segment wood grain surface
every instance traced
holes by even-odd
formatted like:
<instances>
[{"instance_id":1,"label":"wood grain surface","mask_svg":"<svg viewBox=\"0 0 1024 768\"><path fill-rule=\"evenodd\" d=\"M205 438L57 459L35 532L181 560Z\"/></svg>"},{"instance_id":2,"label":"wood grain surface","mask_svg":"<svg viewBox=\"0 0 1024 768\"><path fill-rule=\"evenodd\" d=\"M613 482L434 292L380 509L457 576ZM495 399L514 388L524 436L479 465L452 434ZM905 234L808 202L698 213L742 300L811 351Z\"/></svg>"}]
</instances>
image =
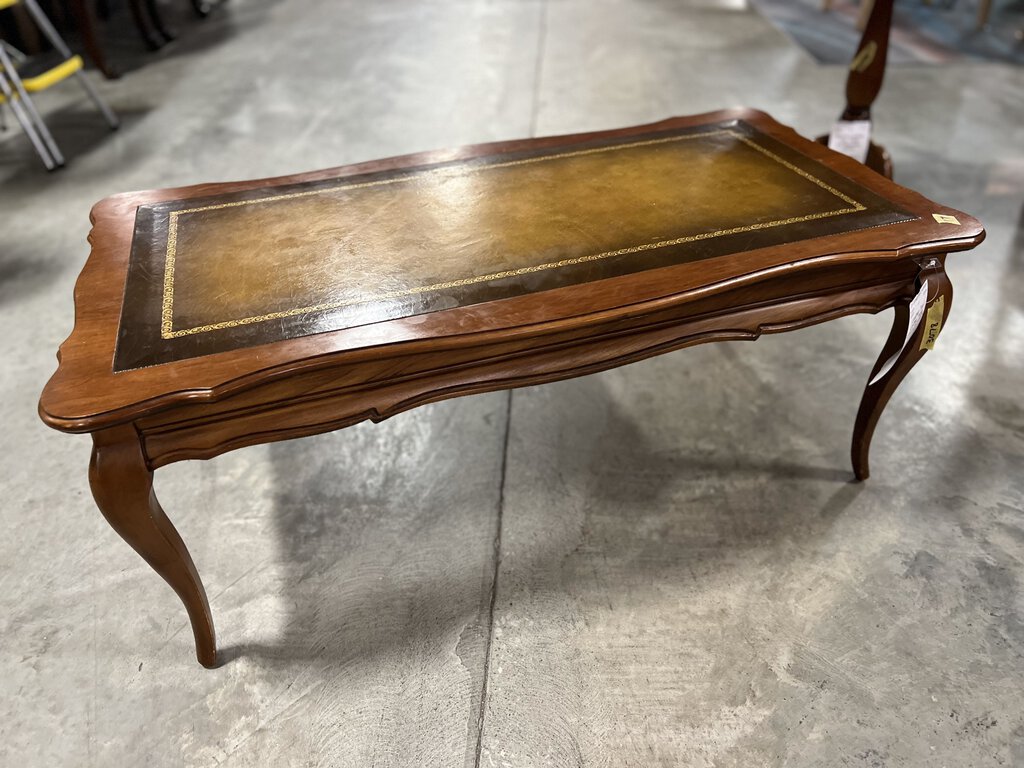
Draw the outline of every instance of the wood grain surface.
<instances>
[{"instance_id":1,"label":"wood grain surface","mask_svg":"<svg viewBox=\"0 0 1024 768\"><path fill-rule=\"evenodd\" d=\"M830 263L868 261L881 265L910 256L972 248L984 236L980 223L965 214L940 206L881 177L853 161L801 137L764 114L750 110L733 110L608 132L478 146L392 159L271 180L210 185L119 195L99 203L93 210L92 253L76 288L77 317L74 332L61 349L61 364L40 398L40 415L53 427L69 431L93 431L177 404L214 400L276 378L327 365L360 364L370 359L401 367L409 357L516 337L537 337L646 312L775 275ZM913 221L722 256L712 261L651 270L592 285L570 286L498 301L262 345L114 374L112 367L136 209L141 204L324 179L525 150L567 146L586 140L616 138L731 119L743 119L763 132L919 217ZM932 216L937 213L953 216L959 224L939 224Z\"/></svg>"}]
</instances>

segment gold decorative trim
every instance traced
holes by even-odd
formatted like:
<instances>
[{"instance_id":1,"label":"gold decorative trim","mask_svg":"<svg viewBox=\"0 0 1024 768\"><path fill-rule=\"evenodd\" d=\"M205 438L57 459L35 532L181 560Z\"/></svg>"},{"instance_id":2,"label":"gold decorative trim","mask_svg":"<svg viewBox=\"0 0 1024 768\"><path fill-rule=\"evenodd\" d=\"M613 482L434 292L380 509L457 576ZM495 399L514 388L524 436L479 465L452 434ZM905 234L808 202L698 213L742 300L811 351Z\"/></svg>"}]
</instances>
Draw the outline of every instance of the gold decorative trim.
<instances>
[{"instance_id":1,"label":"gold decorative trim","mask_svg":"<svg viewBox=\"0 0 1024 768\"><path fill-rule=\"evenodd\" d=\"M932 350L941 331L943 322L944 313L944 295L940 295L928 306L924 323L924 331L919 348L922 350Z\"/></svg>"},{"instance_id":2,"label":"gold decorative trim","mask_svg":"<svg viewBox=\"0 0 1024 768\"><path fill-rule=\"evenodd\" d=\"M660 248L735 234L777 227L863 211L865 206L807 172L792 164L743 135L728 129L718 129L711 131L628 143L476 166L432 169L399 177L246 200L210 205L170 212L169 217L161 309L161 339L171 339L303 314L338 309L351 305L415 295L550 270ZM356 189L412 181L428 176L445 175L459 176L499 168L705 137L723 134L730 135L839 198L850 207L677 238L484 275L469 277L408 289L384 292L363 298L329 302L178 330L173 329L174 273L177 251L178 218L186 214L309 196L340 190Z\"/></svg>"}]
</instances>

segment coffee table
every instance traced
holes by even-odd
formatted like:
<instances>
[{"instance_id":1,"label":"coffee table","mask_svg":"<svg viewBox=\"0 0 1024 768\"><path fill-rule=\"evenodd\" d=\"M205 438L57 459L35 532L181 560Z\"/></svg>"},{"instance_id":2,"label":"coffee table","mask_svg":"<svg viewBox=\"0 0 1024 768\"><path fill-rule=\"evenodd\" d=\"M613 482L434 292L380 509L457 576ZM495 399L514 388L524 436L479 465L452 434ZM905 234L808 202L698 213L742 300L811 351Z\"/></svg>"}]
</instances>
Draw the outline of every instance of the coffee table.
<instances>
[{"instance_id":1,"label":"coffee table","mask_svg":"<svg viewBox=\"0 0 1024 768\"><path fill-rule=\"evenodd\" d=\"M879 415L901 380L932 345L948 316L953 292L943 267L946 253L974 248L985 236L978 221L910 191L753 110L731 110L612 131L474 146L377 161L275 179L138 192L108 197L93 208L92 251L75 289L75 328L58 353L59 367L42 394L39 411L47 425L67 432L92 433L94 444L89 476L95 501L110 524L177 592L189 613L200 663L217 664L213 624L205 591L187 549L153 493L153 470L179 460L209 458L239 447L330 431L368 419L377 421L430 401L584 375L702 342L760 337L856 313L895 308L893 328L869 377L854 428L852 456L856 477L868 477L868 446Z\"/></svg>"}]
</instances>

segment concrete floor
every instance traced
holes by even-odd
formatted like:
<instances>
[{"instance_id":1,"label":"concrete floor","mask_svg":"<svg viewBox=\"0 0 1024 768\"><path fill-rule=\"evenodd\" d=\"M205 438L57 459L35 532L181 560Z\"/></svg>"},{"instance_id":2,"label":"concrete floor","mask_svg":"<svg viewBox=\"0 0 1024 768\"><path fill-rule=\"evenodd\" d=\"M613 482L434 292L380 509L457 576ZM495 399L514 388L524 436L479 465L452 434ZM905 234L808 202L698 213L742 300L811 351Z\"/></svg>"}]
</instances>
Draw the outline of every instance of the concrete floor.
<instances>
[{"instance_id":1,"label":"concrete floor","mask_svg":"<svg viewBox=\"0 0 1024 768\"><path fill-rule=\"evenodd\" d=\"M430 405L386 422L160 469L156 487L203 573L228 663L214 672L199 668L178 599L108 527L92 504L85 479L90 441L48 431L35 416L36 399L72 322L71 286L86 256L89 205L119 190L281 174L449 145L614 127L733 105L760 107L812 136L826 128L841 108L844 69L820 67L739 0L459 0L437 1L235 0L207 22L181 24L182 41L117 82L100 84L126 125L110 136L71 86L39 99L72 163L56 176L41 173L21 136L0 139L0 311L5 470L0 551L0 763L4 766L742 766L1024 766L1024 71L997 64L894 68L877 107L877 137L894 152L898 181L982 218L990 234L981 248L949 259L957 305L937 347L903 385L876 432L871 481L852 484L847 447L859 394L889 325L888 316L860 316L761 340L704 346L575 381Z\"/></svg>"}]
</instances>

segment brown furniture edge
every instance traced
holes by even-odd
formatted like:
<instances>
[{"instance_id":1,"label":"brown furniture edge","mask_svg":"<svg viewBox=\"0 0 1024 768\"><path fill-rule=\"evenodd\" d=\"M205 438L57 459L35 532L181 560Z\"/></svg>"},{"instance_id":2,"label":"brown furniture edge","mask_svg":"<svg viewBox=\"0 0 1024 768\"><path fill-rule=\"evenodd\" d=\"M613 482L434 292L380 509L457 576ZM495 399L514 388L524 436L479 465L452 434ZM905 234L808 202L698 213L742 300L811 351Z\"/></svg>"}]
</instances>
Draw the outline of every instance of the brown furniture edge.
<instances>
[{"instance_id":1,"label":"brown furniture edge","mask_svg":"<svg viewBox=\"0 0 1024 768\"><path fill-rule=\"evenodd\" d=\"M882 262L972 248L985 237L979 221L959 211L940 206L911 191L888 182L855 161L805 139L760 111L737 109L671 119L627 129L474 145L459 149L419 153L302 174L224 184L206 184L116 195L102 200L92 209L89 241L93 247L75 289L75 326L57 356L60 364L40 398L39 415L52 428L70 432L91 432L182 404L217 400L278 377L294 375L300 369L346 364L387 355L399 356L492 343L515 335L538 336L575 329L626 314L645 313L815 265L862 259ZM238 190L434 163L533 148L570 144L584 136L594 140L726 119L744 119L816 160L821 160L876 193L886 195L922 217L936 212L955 216L961 224L948 227L949 236L941 241L914 239L915 221L886 228L907 233L893 248L864 250L839 248L798 261L767 266L751 272L652 296L649 284L616 306L593 307L587 311L538 322L537 296L559 299L582 294L580 285L484 304L490 309L500 304L509 310L501 315L512 323L496 323L492 315L480 330L459 331L481 316L480 305L444 310L415 325L436 324L439 330L418 338L408 332L407 319L387 321L362 328L340 330L133 371L113 374L109 360L83 360L83 348L105 342L113 356L119 312L102 317L86 316L86 307L100 296L117 303L123 288L128 249L124 239L124 216L140 204L208 195L213 188ZM127 397L113 408L77 409L53 391L76 375L104 387L121 388L137 375L159 368L171 379L201 379L185 388L150 392L141 398ZM114 246L121 245L118 279L104 279L102 258ZM649 271L662 274L661 284L671 285L673 274L693 270L690 264ZM792 246L776 246L741 254L748 262L753 254L801 250ZM856 241L862 231L827 238L838 243ZM639 274L632 284L651 283L651 274ZM718 257L716 264L727 263L730 257ZM813 250L814 239L802 248ZM121 222L121 232L112 231Z\"/></svg>"}]
</instances>

